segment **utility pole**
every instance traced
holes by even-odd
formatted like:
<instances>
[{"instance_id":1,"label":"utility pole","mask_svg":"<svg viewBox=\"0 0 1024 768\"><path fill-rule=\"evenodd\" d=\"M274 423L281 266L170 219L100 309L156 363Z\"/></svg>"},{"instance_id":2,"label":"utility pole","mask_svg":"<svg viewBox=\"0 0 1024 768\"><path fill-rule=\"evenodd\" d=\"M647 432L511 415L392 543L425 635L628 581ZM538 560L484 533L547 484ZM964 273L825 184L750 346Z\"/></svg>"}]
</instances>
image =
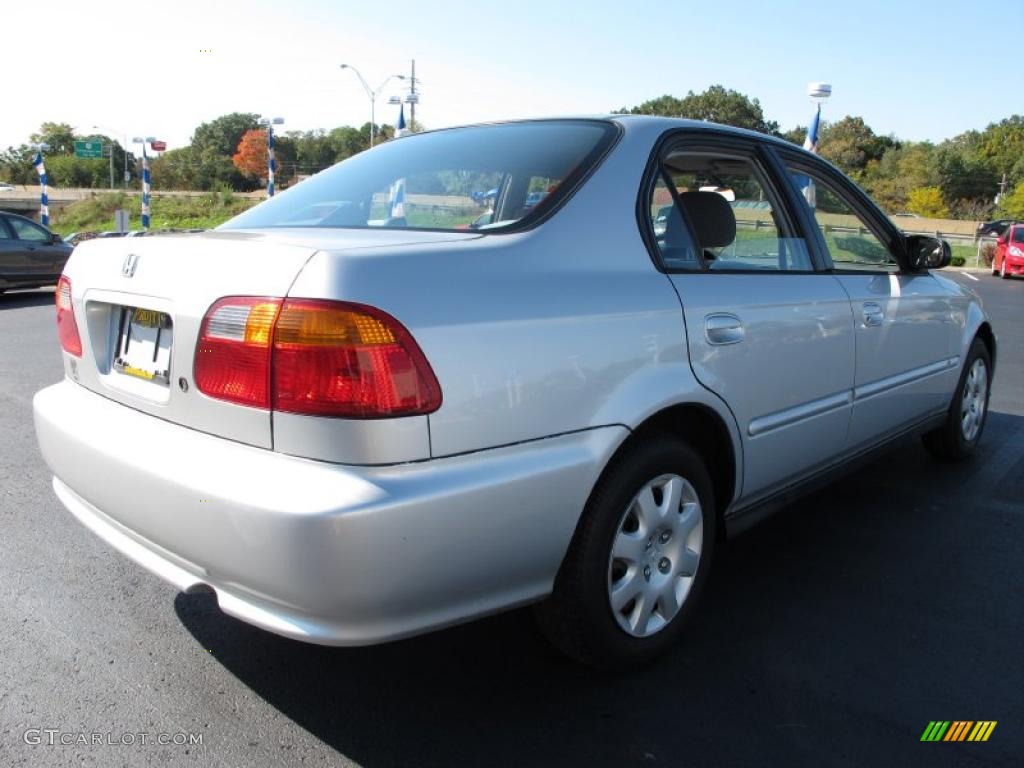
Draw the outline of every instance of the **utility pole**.
<instances>
[{"instance_id":1,"label":"utility pole","mask_svg":"<svg viewBox=\"0 0 1024 768\"><path fill-rule=\"evenodd\" d=\"M415 59L411 59L411 83L410 92L413 98L410 101L410 124L411 132L416 132L416 105L417 101L416 92L416 83L417 83L415 71Z\"/></svg>"},{"instance_id":2,"label":"utility pole","mask_svg":"<svg viewBox=\"0 0 1024 768\"><path fill-rule=\"evenodd\" d=\"M1007 184L1007 175L1005 170L1002 175L1002 179L999 185L999 192L994 202L998 205L1001 201L1005 192Z\"/></svg>"}]
</instances>

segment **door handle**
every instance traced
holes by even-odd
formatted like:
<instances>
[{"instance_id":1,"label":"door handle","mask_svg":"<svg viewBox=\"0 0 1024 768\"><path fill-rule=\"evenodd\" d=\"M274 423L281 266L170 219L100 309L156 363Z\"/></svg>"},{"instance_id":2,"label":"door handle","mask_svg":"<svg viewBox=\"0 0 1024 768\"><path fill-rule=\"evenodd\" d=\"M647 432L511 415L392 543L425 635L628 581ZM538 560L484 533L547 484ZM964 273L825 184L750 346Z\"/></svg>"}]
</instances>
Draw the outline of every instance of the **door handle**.
<instances>
[{"instance_id":1,"label":"door handle","mask_svg":"<svg viewBox=\"0 0 1024 768\"><path fill-rule=\"evenodd\" d=\"M708 343L714 345L725 345L738 343L742 341L745 335L745 331L741 319L735 315L726 313L709 314L705 319L705 332Z\"/></svg>"},{"instance_id":2,"label":"door handle","mask_svg":"<svg viewBox=\"0 0 1024 768\"><path fill-rule=\"evenodd\" d=\"M865 302L863 305L863 320L865 327L874 327L881 326L883 321L884 313L880 305L875 302Z\"/></svg>"}]
</instances>

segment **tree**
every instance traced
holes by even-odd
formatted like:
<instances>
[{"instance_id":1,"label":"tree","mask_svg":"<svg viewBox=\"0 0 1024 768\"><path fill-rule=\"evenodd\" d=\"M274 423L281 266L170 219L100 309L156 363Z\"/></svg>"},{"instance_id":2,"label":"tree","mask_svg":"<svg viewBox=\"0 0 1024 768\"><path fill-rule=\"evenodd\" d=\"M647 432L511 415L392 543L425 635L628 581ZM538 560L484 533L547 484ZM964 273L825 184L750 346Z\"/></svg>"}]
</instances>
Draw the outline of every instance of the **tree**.
<instances>
[{"instance_id":1,"label":"tree","mask_svg":"<svg viewBox=\"0 0 1024 768\"><path fill-rule=\"evenodd\" d=\"M261 129L249 129L242 137L237 147L237 151L232 158L233 165L243 174L253 178L266 179L268 175L268 139L266 131Z\"/></svg>"},{"instance_id":2,"label":"tree","mask_svg":"<svg viewBox=\"0 0 1024 768\"><path fill-rule=\"evenodd\" d=\"M934 185L929 187L922 187L911 190L908 196L907 209L911 212L929 218L949 218L949 210L944 202L942 190Z\"/></svg>"},{"instance_id":3,"label":"tree","mask_svg":"<svg viewBox=\"0 0 1024 768\"><path fill-rule=\"evenodd\" d=\"M1011 193L1004 195L1000 202L999 209L1000 215L1010 218L1020 219L1024 219L1024 182L1020 182Z\"/></svg>"},{"instance_id":4,"label":"tree","mask_svg":"<svg viewBox=\"0 0 1024 768\"><path fill-rule=\"evenodd\" d=\"M762 108L758 100L719 85L713 85L700 94L690 91L682 100L667 94L629 109L619 109L620 113L661 115L709 121L776 135L778 131L778 122L765 120Z\"/></svg>"},{"instance_id":5,"label":"tree","mask_svg":"<svg viewBox=\"0 0 1024 768\"><path fill-rule=\"evenodd\" d=\"M41 126L39 131L30 135L31 144L46 143L50 148L47 152L51 154L73 154L75 137L73 127L66 123L44 122Z\"/></svg>"},{"instance_id":6,"label":"tree","mask_svg":"<svg viewBox=\"0 0 1024 768\"><path fill-rule=\"evenodd\" d=\"M981 135L978 148L978 154L989 162L994 171L1000 174L1024 173L1024 166L1020 162L1024 155L1024 116L1014 115L997 123L990 124ZM1011 178L1011 183L1024 180L1024 178Z\"/></svg>"},{"instance_id":7,"label":"tree","mask_svg":"<svg viewBox=\"0 0 1024 768\"><path fill-rule=\"evenodd\" d=\"M230 113L198 126L193 134L191 141L191 146L200 153L211 150L224 157L230 157L235 152L242 137L247 131L257 128L259 116L254 113Z\"/></svg>"},{"instance_id":8,"label":"tree","mask_svg":"<svg viewBox=\"0 0 1024 768\"><path fill-rule=\"evenodd\" d=\"M819 151L821 156L831 161L845 172L857 178L867 167L869 163L880 161L887 149L899 146L893 137L876 135L861 117L847 116L836 122L824 124L820 132L819 141Z\"/></svg>"}]
</instances>

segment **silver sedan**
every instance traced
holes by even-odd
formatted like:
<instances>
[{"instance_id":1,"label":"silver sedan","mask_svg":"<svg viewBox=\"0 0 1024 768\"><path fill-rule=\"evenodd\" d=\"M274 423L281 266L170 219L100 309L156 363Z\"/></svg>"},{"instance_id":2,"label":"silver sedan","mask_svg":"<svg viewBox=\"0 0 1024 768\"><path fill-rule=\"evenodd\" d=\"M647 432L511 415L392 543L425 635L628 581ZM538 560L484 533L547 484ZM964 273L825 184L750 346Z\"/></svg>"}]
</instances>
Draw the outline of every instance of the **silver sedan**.
<instances>
[{"instance_id":1,"label":"silver sedan","mask_svg":"<svg viewBox=\"0 0 1024 768\"><path fill-rule=\"evenodd\" d=\"M704 123L634 116L507 123L436 131L387 142L297 185L208 233L153 238L87 241L75 249L56 292L57 321L66 377L34 398L37 436L59 499L89 530L181 590L213 589L224 612L283 636L330 645L377 644L533 602L543 630L561 650L588 664L618 667L651 659L679 637L705 585L716 545L803 490L907 433L919 433L933 454L965 459L982 438L996 354L995 334L976 297L934 271L949 262L949 246L933 238L902 235L864 193L827 162L779 139Z\"/></svg>"}]
</instances>

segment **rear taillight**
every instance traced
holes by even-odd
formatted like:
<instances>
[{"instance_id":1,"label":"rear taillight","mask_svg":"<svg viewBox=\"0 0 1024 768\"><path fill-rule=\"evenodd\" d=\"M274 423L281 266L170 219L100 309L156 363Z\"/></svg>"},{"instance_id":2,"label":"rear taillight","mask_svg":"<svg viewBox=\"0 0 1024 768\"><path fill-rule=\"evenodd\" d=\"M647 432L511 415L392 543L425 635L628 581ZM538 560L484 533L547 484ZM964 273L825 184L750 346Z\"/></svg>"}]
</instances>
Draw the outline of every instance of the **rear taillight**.
<instances>
[{"instance_id":1,"label":"rear taillight","mask_svg":"<svg viewBox=\"0 0 1024 768\"><path fill-rule=\"evenodd\" d=\"M55 300L59 340L63 350L77 357L82 357L82 347L74 312L72 301L71 282L66 276L60 276L55 293Z\"/></svg>"},{"instance_id":2,"label":"rear taillight","mask_svg":"<svg viewBox=\"0 0 1024 768\"><path fill-rule=\"evenodd\" d=\"M441 406L441 391L434 374L418 345L401 323L383 311L360 304L319 300L234 297L220 300L209 310L202 324L194 374L198 388L207 395L237 403L291 413L354 418L383 418L430 413Z\"/></svg>"},{"instance_id":3,"label":"rear taillight","mask_svg":"<svg viewBox=\"0 0 1024 768\"><path fill-rule=\"evenodd\" d=\"M229 297L217 301L206 314L201 325L194 370L195 383L200 391L212 397L240 404L264 408L270 408L271 345L274 322L281 307L281 299L254 297Z\"/></svg>"}]
</instances>

